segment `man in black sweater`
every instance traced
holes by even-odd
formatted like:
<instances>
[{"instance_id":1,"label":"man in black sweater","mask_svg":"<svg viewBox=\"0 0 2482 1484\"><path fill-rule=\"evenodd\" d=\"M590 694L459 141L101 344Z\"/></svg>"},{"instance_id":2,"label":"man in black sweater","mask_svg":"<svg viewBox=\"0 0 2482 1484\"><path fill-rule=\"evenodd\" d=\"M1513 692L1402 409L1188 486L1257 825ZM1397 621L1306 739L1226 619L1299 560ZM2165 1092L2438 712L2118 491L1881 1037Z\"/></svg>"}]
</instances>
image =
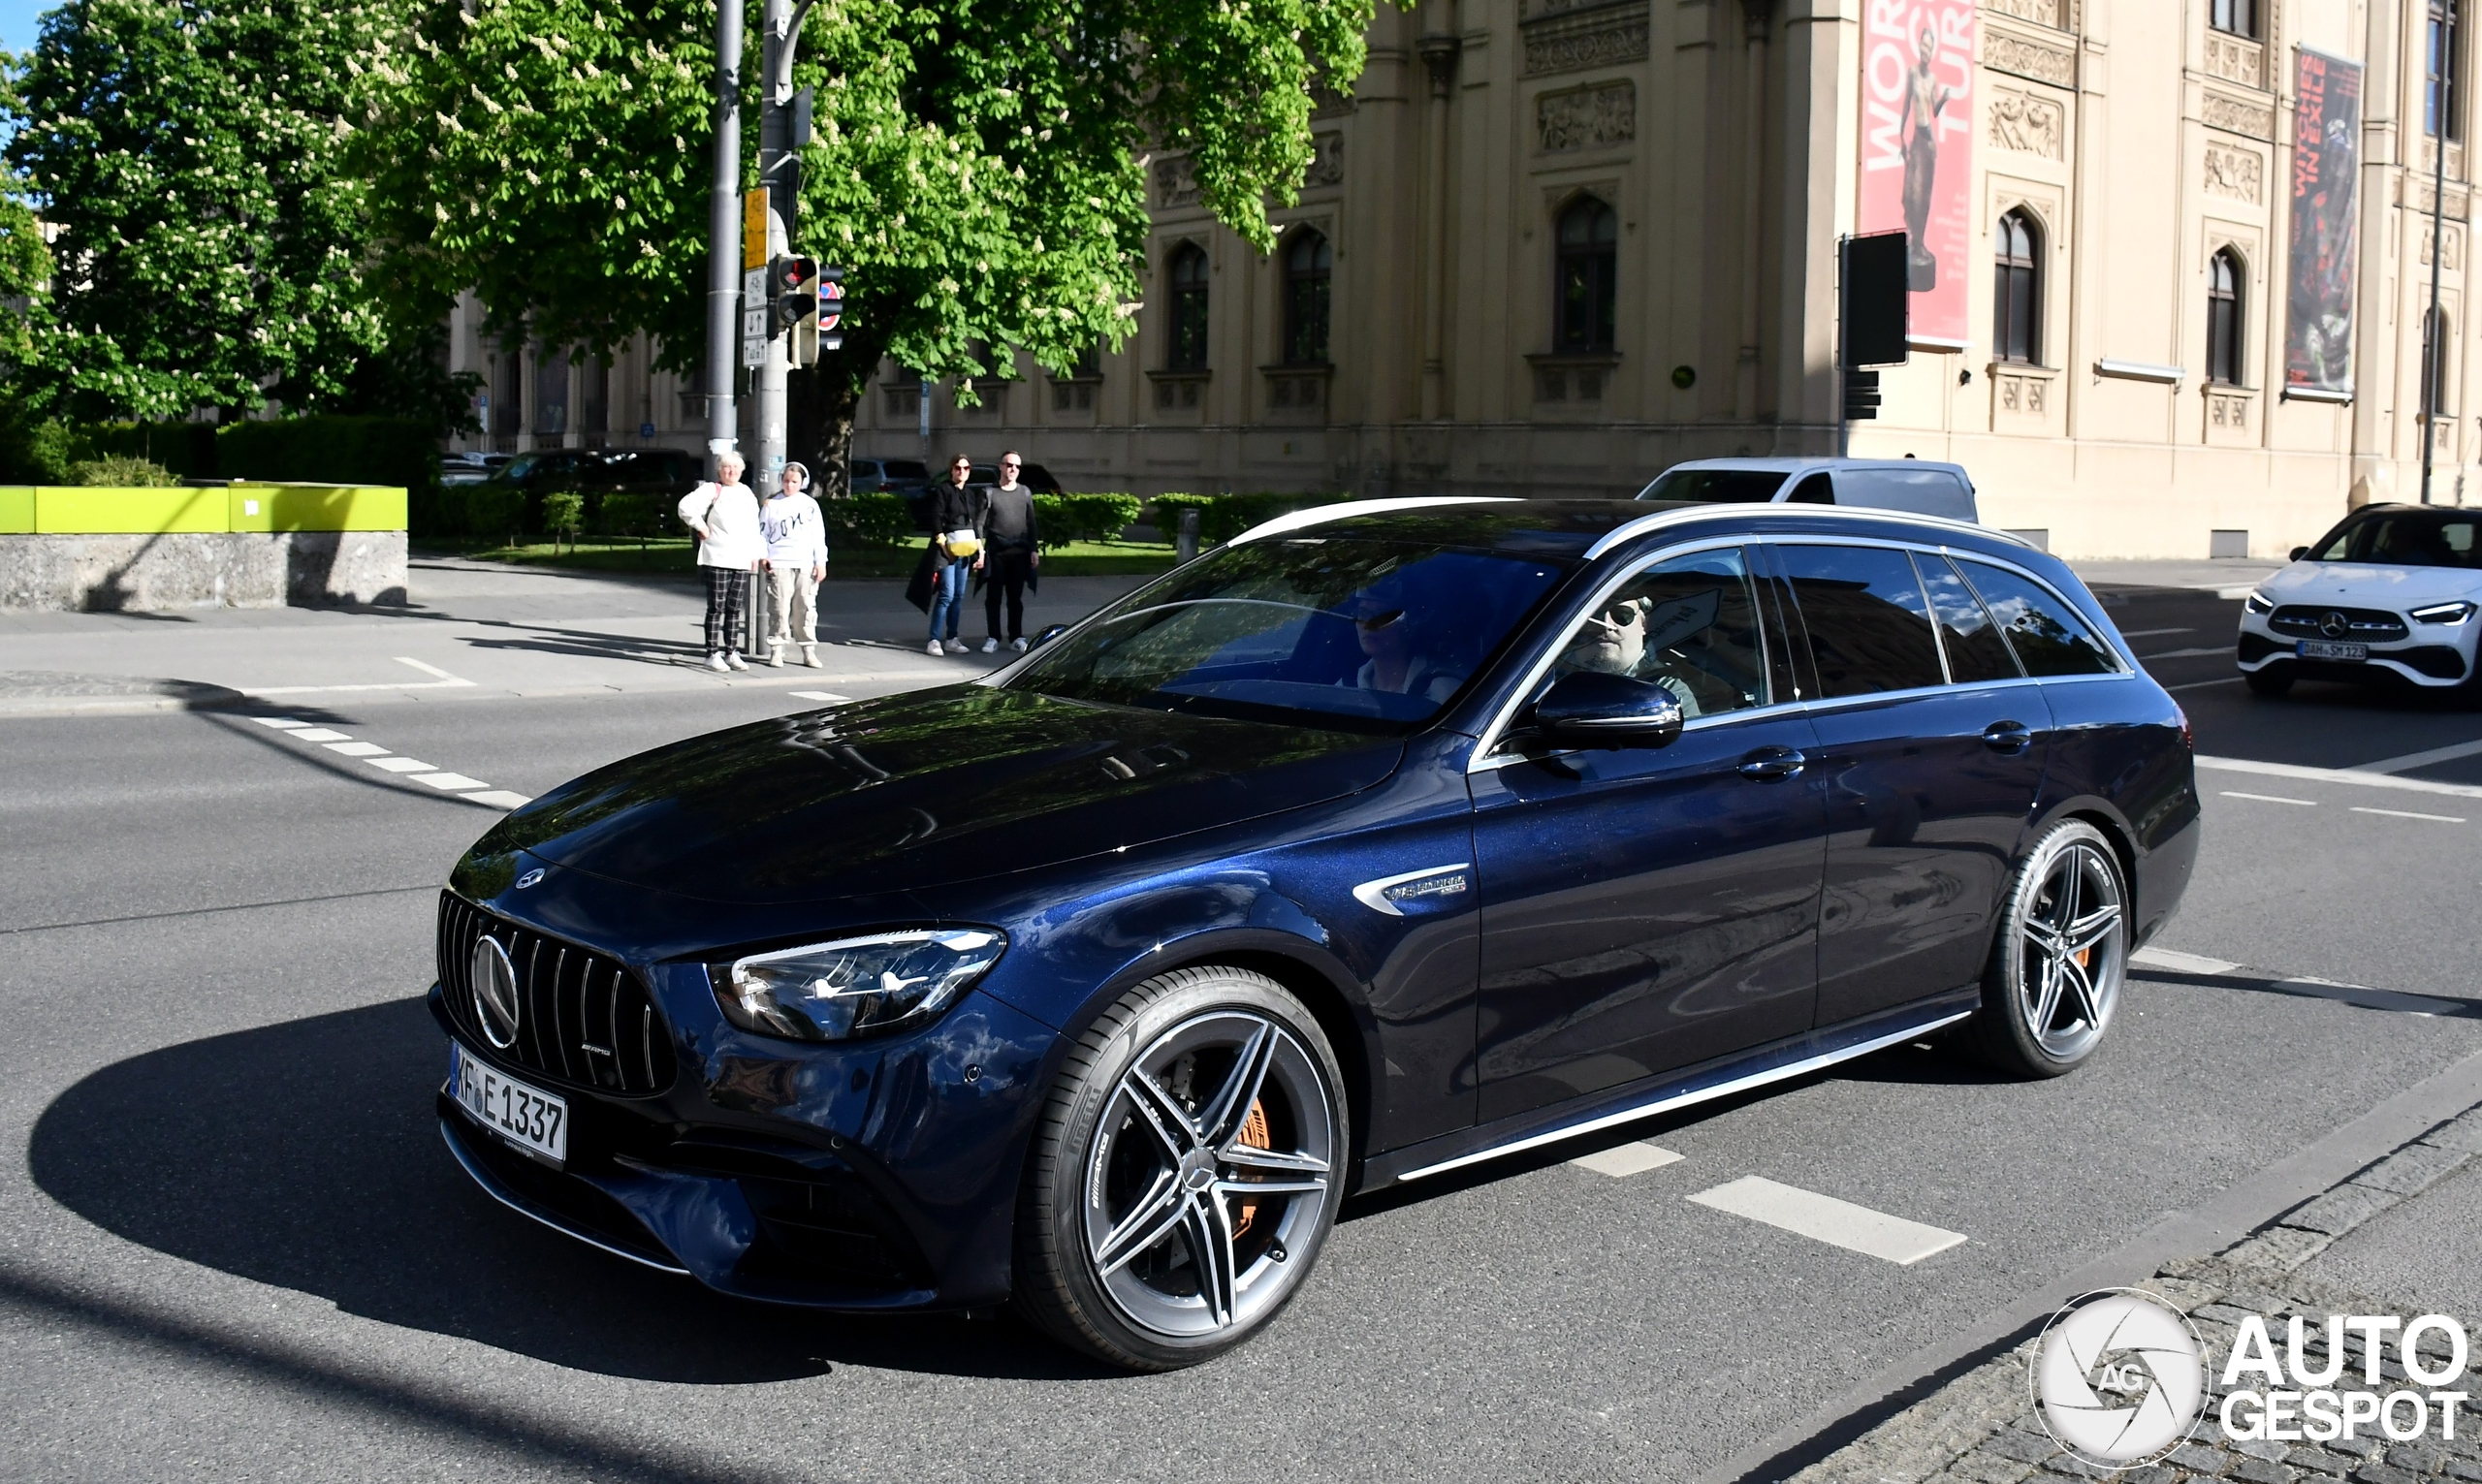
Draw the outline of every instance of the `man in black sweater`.
<instances>
[{"instance_id":1,"label":"man in black sweater","mask_svg":"<svg viewBox=\"0 0 2482 1484\"><path fill-rule=\"evenodd\" d=\"M1029 647L1024 634L1024 597L1039 563L1038 524L1030 489L1018 481L1024 463L1019 452L1004 453L1000 463L1001 484L985 490L979 523L984 548L974 561L984 583L988 637L981 651L996 652L1002 643L1002 608L1004 591L1007 613L1006 642L1020 653Z\"/></svg>"}]
</instances>

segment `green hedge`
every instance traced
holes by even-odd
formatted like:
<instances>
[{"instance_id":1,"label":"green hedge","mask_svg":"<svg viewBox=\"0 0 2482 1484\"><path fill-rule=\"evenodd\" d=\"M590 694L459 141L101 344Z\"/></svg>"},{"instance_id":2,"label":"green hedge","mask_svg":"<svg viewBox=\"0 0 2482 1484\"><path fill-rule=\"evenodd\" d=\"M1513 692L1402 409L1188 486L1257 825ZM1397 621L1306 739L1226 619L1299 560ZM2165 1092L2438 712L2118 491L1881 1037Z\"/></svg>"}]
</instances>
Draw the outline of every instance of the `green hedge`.
<instances>
[{"instance_id":1,"label":"green hedge","mask_svg":"<svg viewBox=\"0 0 2482 1484\"><path fill-rule=\"evenodd\" d=\"M430 425L411 419L321 415L264 422L246 421L225 425L216 433L214 477L404 487L411 493L437 489L438 442Z\"/></svg>"},{"instance_id":2,"label":"green hedge","mask_svg":"<svg viewBox=\"0 0 2482 1484\"><path fill-rule=\"evenodd\" d=\"M892 548L909 545L918 537L905 496L889 491L871 491L820 502L830 550L842 545Z\"/></svg>"},{"instance_id":3,"label":"green hedge","mask_svg":"<svg viewBox=\"0 0 2482 1484\"><path fill-rule=\"evenodd\" d=\"M1201 544L1212 545L1225 542L1262 522L1290 512L1356 498L1346 492L1244 492L1215 495L1209 494L1166 493L1152 498L1152 520L1160 538L1168 545L1176 540L1181 513L1193 508L1199 512Z\"/></svg>"},{"instance_id":4,"label":"green hedge","mask_svg":"<svg viewBox=\"0 0 2482 1484\"><path fill-rule=\"evenodd\" d=\"M408 491L408 533L415 538L473 538L500 542L531 532L531 514L525 494L520 489L489 487L477 484Z\"/></svg>"},{"instance_id":5,"label":"green hedge","mask_svg":"<svg viewBox=\"0 0 2482 1484\"><path fill-rule=\"evenodd\" d=\"M1065 493L1057 495L1035 494L1033 499L1044 548L1055 548L1081 541L1102 541L1112 539L1137 521L1143 504L1136 496L1113 493Z\"/></svg>"}]
</instances>

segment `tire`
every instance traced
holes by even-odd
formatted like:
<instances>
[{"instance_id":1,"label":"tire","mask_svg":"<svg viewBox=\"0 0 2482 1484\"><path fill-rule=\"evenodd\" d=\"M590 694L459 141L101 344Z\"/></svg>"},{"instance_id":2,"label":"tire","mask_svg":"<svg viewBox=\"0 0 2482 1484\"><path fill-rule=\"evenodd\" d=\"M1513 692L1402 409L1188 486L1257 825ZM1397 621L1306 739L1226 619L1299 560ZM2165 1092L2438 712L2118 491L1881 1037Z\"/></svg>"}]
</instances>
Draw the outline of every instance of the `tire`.
<instances>
[{"instance_id":1,"label":"tire","mask_svg":"<svg viewBox=\"0 0 2482 1484\"><path fill-rule=\"evenodd\" d=\"M1336 1058L1314 1017L1274 980L1249 970L1214 965L1171 971L1130 989L1090 1026L1068 1055L1034 1130L1017 1216L1015 1305L1031 1322L1066 1344L1127 1370L1161 1372L1196 1365L1239 1344L1272 1321L1313 1268L1341 1206L1350 1147L1349 1115Z\"/></svg>"},{"instance_id":2,"label":"tire","mask_svg":"<svg viewBox=\"0 0 2482 1484\"><path fill-rule=\"evenodd\" d=\"M2097 829L2080 819L2057 821L2038 837L2020 867L2009 893L1985 980L1983 1005L1970 1024L1972 1044L1985 1062L2019 1077L2045 1078L2065 1074L2090 1058L2113 1023L2124 979L2129 940L2127 885L2115 850Z\"/></svg>"},{"instance_id":3,"label":"tire","mask_svg":"<svg viewBox=\"0 0 2482 1484\"><path fill-rule=\"evenodd\" d=\"M2254 672L2245 672L2243 678L2247 688L2258 697L2279 698L2287 694L2294 684L2294 678L2288 668L2270 665Z\"/></svg>"}]
</instances>

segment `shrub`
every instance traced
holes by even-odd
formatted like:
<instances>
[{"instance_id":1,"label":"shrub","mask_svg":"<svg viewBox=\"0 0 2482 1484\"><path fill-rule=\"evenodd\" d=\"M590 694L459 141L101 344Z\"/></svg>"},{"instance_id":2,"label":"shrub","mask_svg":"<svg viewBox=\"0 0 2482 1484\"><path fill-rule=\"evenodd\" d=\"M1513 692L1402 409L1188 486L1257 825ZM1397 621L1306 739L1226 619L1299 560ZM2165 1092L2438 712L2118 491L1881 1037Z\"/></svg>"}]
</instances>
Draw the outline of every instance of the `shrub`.
<instances>
[{"instance_id":1,"label":"shrub","mask_svg":"<svg viewBox=\"0 0 2482 1484\"><path fill-rule=\"evenodd\" d=\"M462 488L462 530L456 533L498 542L511 540L526 530L527 497L524 489L474 485Z\"/></svg>"},{"instance_id":2,"label":"shrub","mask_svg":"<svg viewBox=\"0 0 2482 1484\"><path fill-rule=\"evenodd\" d=\"M1168 543L1176 538L1181 511L1199 510L1201 545L1223 543L1266 521L1290 512L1353 498L1342 492L1249 492L1215 495L1169 493L1153 497L1154 522L1161 538Z\"/></svg>"},{"instance_id":3,"label":"shrub","mask_svg":"<svg viewBox=\"0 0 2482 1484\"><path fill-rule=\"evenodd\" d=\"M1149 503L1150 520L1161 541L1171 545L1177 538L1182 512L1193 509L1199 511L1202 538L1208 514L1219 497L1207 494L1166 493L1154 496Z\"/></svg>"},{"instance_id":4,"label":"shrub","mask_svg":"<svg viewBox=\"0 0 2482 1484\"><path fill-rule=\"evenodd\" d=\"M911 544L916 535L910 511L904 496L891 491L871 491L820 502L829 544L895 548Z\"/></svg>"},{"instance_id":5,"label":"shrub","mask_svg":"<svg viewBox=\"0 0 2482 1484\"><path fill-rule=\"evenodd\" d=\"M179 483L179 479L162 465L134 455L109 454L97 458L75 462L69 466L67 484L89 487L143 488L172 487Z\"/></svg>"},{"instance_id":6,"label":"shrub","mask_svg":"<svg viewBox=\"0 0 2482 1484\"><path fill-rule=\"evenodd\" d=\"M405 487L410 493L437 489L438 445L431 426L417 420L332 415L319 415L268 421L245 421L226 425L216 432L214 477L230 479L285 480Z\"/></svg>"},{"instance_id":7,"label":"shrub","mask_svg":"<svg viewBox=\"0 0 2482 1484\"><path fill-rule=\"evenodd\" d=\"M604 495L598 505L597 523L604 534L624 537L649 537L667 534L664 523L671 502L655 494L640 492L612 492Z\"/></svg>"},{"instance_id":8,"label":"shrub","mask_svg":"<svg viewBox=\"0 0 2482 1484\"><path fill-rule=\"evenodd\" d=\"M1075 541L1099 541L1111 539L1138 519L1142 503L1136 496L1112 493L1065 494L1033 496L1044 547L1060 547Z\"/></svg>"},{"instance_id":9,"label":"shrub","mask_svg":"<svg viewBox=\"0 0 2482 1484\"><path fill-rule=\"evenodd\" d=\"M585 496L576 490L556 490L545 493L542 499L543 523L547 531L556 534L567 534L572 540L585 523L586 514Z\"/></svg>"}]
</instances>

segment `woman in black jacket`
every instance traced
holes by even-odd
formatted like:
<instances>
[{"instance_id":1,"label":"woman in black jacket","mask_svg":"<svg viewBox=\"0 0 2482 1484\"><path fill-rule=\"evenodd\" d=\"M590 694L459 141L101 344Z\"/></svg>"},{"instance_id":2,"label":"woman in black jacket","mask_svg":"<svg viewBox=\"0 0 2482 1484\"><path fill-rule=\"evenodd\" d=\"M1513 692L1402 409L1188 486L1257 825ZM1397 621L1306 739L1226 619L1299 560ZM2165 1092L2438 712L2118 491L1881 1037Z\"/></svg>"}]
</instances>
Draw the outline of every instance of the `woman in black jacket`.
<instances>
[{"instance_id":1,"label":"woman in black jacket","mask_svg":"<svg viewBox=\"0 0 2482 1484\"><path fill-rule=\"evenodd\" d=\"M965 653L967 646L958 638L969 578L979 548L977 529L980 523L981 494L970 482L972 461L961 453L951 460L948 483L934 486L927 496L933 531L924 562L931 579L928 653Z\"/></svg>"}]
</instances>

